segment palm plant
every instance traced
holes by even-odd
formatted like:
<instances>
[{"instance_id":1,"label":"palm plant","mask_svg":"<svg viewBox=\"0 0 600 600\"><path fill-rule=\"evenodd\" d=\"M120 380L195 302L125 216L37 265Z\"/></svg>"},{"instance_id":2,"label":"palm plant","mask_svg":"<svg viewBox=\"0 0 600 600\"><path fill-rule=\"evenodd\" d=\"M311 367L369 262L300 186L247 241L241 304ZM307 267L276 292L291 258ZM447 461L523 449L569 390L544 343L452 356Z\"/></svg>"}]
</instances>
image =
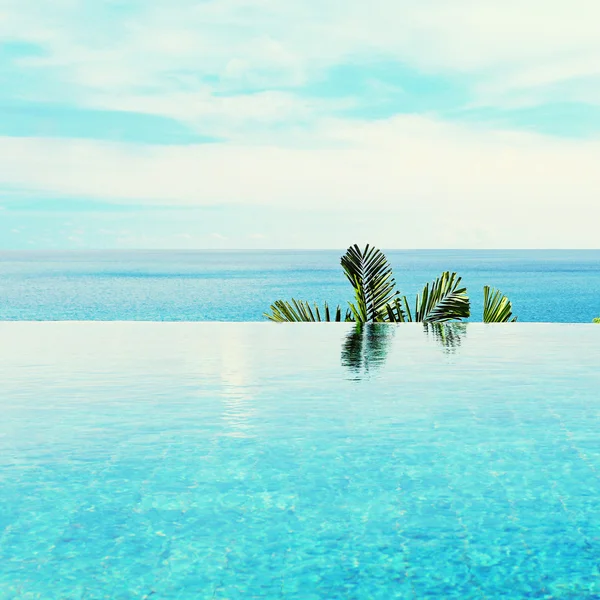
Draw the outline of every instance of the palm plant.
<instances>
[{"instance_id":1,"label":"palm plant","mask_svg":"<svg viewBox=\"0 0 600 600\"><path fill-rule=\"evenodd\" d=\"M355 303L348 303L355 321L361 323L383 321L389 304L399 295L395 288L395 281L392 274L392 269L385 256L380 250L367 245L363 251L356 245L350 247L341 259L341 264L346 277L354 289L355 297Z\"/></svg>"},{"instance_id":2,"label":"palm plant","mask_svg":"<svg viewBox=\"0 0 600 600\"><path fill-rule=\"evenodd\" d=\"M387 313L387 320L391 322L413 322L436 323L458 320L470 317L470 302L464 287L459 287L461 279L457 274L446 271L430 284L426 284L421 294L417 294L414 305L414 309L412 312L407 299L404 295L401 300L396 298L393 303L386 305Z\"/></svg>"},{"instance_id":3,"label":"palm plant","mask_svg":"<svg viewBox=\"0 0 600 600\"><path fill-rule=\"evenodd\" d=\"M483 321L486 323L513 322L517 322L517 317L512 315L512 303L498 290L484 285L484 304Z\"/></svg>"},{"instance_id":4,"label":"palm plant","mask_svg":"<svg viewBox=\"0 0 600 600\"><path fill-rule=\"evenodd\" d=\"M315 303L294 299L290 301L278 300L270 306L270 313L264 313L269 320L277 322L324 322L341 321L363 323L390 322L396 323L407 322L439 323L451 321L458 321L470 317L470 301L465 287L461 287L461 279L457 274L447 271L431 283L427 283L412 305L397 289L391 266L382 251L369 245L362 249L357 245L352 245L341 258L341 266L354 291L354 302L348 302L348 307L345 311L339 305L332 311L326 302L322 308ZM512 314L512 303L497 290L484 286L484 323L516 321Z\"/></svg>"},{"instance_id":5,"label":"palm plant","mask_svg":"<svg viewBox=\"0 0 600 600\"><path fill-rule=\"evenodd\" d=\"M351 310L347 309L342 319L342 308L338 305L332 314L326 301L322 309L314 302L312 308L309 302L300 300L292 299L291 302L281 300L275 301L271 308L272 314L266 315L270 320L278 322L329 322L354 321Z\"/></svg>"}]
</instances>

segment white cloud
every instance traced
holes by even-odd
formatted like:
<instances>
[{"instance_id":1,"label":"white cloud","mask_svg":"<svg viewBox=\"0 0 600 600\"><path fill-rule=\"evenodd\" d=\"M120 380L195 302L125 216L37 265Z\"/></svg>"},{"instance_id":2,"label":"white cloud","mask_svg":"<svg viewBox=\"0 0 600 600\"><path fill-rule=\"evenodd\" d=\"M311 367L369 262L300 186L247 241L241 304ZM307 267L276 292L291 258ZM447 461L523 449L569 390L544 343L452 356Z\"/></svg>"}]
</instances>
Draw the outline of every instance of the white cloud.
<instances>
[{"instance_id":1,"label":"white cloud","mask_svg":"<svg viewBox=\"0 0 600 600\"><path fill-rule=\"evenodd\" d=\"M48 49L48 56L28 59L20 64L54 71L69 98L84 105L128 109L140 105L141 109L189 120L201 114L225 111L230 118L235 112L235 101L215 97L202 75L219 74L223 88L296 86L319 77L323 70L340 63L369 60L395 60L418 69L449 74L459 73L474 76L480 84L480 102L532 102L531 90L579 78L597 78L600 64L600 38L597 34L600 10L597 0L503 0L431 0L416 2L409 0L336 1L214 0L200 3L190 0L148 2L125 14L110 12L118 5L108 2L93 5L67 0L56 1L30 0L25 8L21 0L0 0L0 38L29 40ZM520 90L528 91L523 100L505 94ZM256 111L268 100L263 98ZM275 105L283 100L274 96Z\"/></svg>"},{"instance_id":2,"label":"white cloud","mask_svg":"<svg viewBox=\"0 0 600 600\"><path fill-rule=\"evenodd\" d=\"M509 109L535 106L546 103L563 103L570 102L600 105L600 52L575 59L553 60L546 63L518 69L485 78L473 87L473 98L471 105L483 105L498 106Z\"/></svg>"},{"instance_id":3,"label":"white cloud","mask_svg":"<svg viewBox=\"0 0 600 600\"><path fill-rule=\"evenodd\" d=\"M350 106L345 99L303 99L294 88L320 79L328 68L344 63L392 60L426 72L460 76L472 83L471 105L514 107L563 100L600 104L600 38L597 34L600 10L597 0L478 0L380 0L364 1L249 0L82 2L75 0L0 0L0 41L25 41L41 45L47 54L19 59L19 70L46 76L53 89L32 91L30 100L60 99L79 106L162 115L181 120L201 132L226 137L227 144L172 147L116 144L79 140L0 138L0 183L44 195L195 205L238 204L284 208L300 207L318 213L344 211L354 219L353 238L378 230L390 246L597 246L600 141L568 141L523 133L487 131L416 117L399 117L374 124L327 119L326 115ZM218 74L221 92L259 90L259 94L219 95L210 76ZM152 245L154 238L142 239L128 233L121 236L129 244ZM289 230L284 239L311 246L309 239ZM130 3L138 9L123 11Z\"/></svg>"},{"instance_id":4,"label":"white cloud","mask_svg":"<svg viewBox=\"0 0 600 600\"><path fill-rule=\"evenodd\" d=\"M596 167L600 158L600 141L568 141L524 133L490 132L414 117L400 117L373 124L326 123L299 147L250 144L222 144L180 147L155 147L66 140L0 138L0 180L17 187L21 184L53 196L91 197L153 203L268 206L291 209L297 207L319 214L323 211L346 211L358 215L357 233L362 219L375 231L378 220L384 230L402 232L403 245L425 247L484 245L502 247L597 246L597 223L600 218L600 173Z\"/></svg>"},{"instance_id":5,"label":"white cloud","mask_svg":"<svg viewBox=\"0 0 600 600\"><path fill-rule=\"evenodd\" d=\"M303 128L312 127L322 114L333 109L347 108L351 106L347 101L333 100L309 100L285 92L269 91L246 95L227 97L213 96L208 89L195 92L168 92L158 95L98 93L90 105L98 108L131 111L141 113L161 115L184 121L199 133L212 135L228 139L254 139L259 141L263 136L273 136L273 127L279 138L281 133L279 126L286 125L286 135L294 135L294 128Z\"/></svg>"}]
</instances>

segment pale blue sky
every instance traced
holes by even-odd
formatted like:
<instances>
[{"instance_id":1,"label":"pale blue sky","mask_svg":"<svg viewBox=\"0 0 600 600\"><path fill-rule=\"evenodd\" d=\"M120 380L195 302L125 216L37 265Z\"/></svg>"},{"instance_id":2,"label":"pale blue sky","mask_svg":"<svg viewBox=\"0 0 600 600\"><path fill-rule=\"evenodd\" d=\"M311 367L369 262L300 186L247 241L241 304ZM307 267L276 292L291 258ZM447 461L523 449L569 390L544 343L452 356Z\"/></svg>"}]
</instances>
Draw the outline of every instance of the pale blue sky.
<instances>
[{"instance_id":1,"label":"pale blue sky","mask_svg":"<svg viewBox=\"0 0 600 600\"><path fill-rule=\"evenodd\" d=\"M154 0L0 0L0 248L214 248L343 247L357 240L388 247L598 247L600 176L600 44L597 28L600 10L596 0L530 0L524 5L514 0L423 0L417 3L404 0L319 0Z\"/></svg>"}]
</instances>

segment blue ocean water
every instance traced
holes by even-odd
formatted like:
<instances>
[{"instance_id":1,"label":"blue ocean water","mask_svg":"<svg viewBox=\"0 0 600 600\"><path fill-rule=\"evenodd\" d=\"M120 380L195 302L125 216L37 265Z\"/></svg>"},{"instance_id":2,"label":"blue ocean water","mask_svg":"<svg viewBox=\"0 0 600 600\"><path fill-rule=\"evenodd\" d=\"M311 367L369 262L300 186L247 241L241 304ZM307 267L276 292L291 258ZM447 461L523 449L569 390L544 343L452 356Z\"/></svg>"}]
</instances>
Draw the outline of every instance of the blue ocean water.
<instances>
[{"instance_id":1,"label":"blue ocean water","mask_svg":"<svg viewBox=\"0 0 600 600\"><path fill-rule=\"evenodd\" d=\"M419 325L379 325L358 331L351 325L131 323L0 323L0 598L122 599L253 598L320 599L423 599L546 598L578 600L600 598L600 443L600 327L593 325L481 324L425 329Z\"/></svg>"},{"instance_id":2,"label":"blue ocean water","mask_svg":"<svg viewBox=\"0 0 600 600\"><path fill-rule=\"evenodd\" d=\"M353 295L339 265L340 251L99 251L95 252L0 252L0 320L61 320L258 321L275 299L297 298L345 304ZM600 313L600 251L441 251L387 251L401 292L412 296L444 270L458 271L468 288L472 301L472 320L481 320L482 290L485 283L499 288L513 300L515 314L523 321L568 322L589 322Z\"/></svg>"}]
</instances>

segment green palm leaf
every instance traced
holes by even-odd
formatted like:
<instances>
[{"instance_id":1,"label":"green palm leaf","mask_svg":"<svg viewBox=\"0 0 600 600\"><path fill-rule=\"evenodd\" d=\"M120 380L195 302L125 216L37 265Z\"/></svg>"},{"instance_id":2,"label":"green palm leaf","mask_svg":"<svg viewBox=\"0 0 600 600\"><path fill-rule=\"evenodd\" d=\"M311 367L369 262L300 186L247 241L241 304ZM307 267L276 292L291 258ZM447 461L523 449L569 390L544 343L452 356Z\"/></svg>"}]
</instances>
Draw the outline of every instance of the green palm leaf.
<instances>
[{"instance_id":1,"label":"green palm leaf","mask_svg":"<svg viewBox=\"0 0 600 600\"><path fill-rule=\"evenodd\" d=\"M395 281L393 277L392 269L382 251L368 245L362 251L357 244L350 247L341 259L341 264L345 274L354 289L355 295L355 303L349 303L355 322L371 322L380 321L386 318L387 310L386 306L394 301L398 293L395 289Z\"/></svg>"},{"instance_id":2,"label":"green palm leaf","mask_svg":"<svg viewBox=\"0 0 600 600\"><path fill-rule=\"evenodd\" d=\"M465 287L459 287L462 279L455 274L447 271L430 284L426 284L421 294L416 297L414 313L408 312L408 320L417 322L436 323L457 320L470 317L470 303ZM404 304L408 308L408 301L404 297Z\"/></svg>"},{"instance_id":3,"label":"green palm leaf","mask_svg":"<svg viewBox=\"0 0 600 600\"><path fill-rule=\"evenodd\" d=\"M385 320L394 323L412 322L412 315L406 298L405 296L401 298L395 298L393 302L386 305L386 311Z\"/></svg>"},{"instance_id":4,"label":"green palm leaf","mask_svg":"<svg viewBox=\"0 0 600 600\"><path fill-rule=\"evenodd\" d=\"M512 304L509 299L498 290L484 285L484 301L483 322L488 323L516 322L518 317L513 317L512 312Z\"/></svg>"},{"instance_id":5,"label":"green palm leaf","mask_svg":"<svg viewBox=\"0 0 600 600\"><path fill-rule=\"evenodd\" d=\"M274 322L330 322L353 321L351 310L346 311L345 315L342 315L342 310L340 306L336 307L335 311L331 311L326 301L322 309L314 302L311 308L310 302L293 299L290 301L279 300L270 306L271 313L264 313L265 317Z\"/></svg>"},{"instance_id":6,"label":"green palm leaf","mask_svg":"<svg viewBox=\"0 0 600 600\"><path fill-rule=\"evenodd\" d=\"M594 318L592 322L598 324L600 324L600 317L596 317L598 318Z\"/></svg>"}]
</instances>

